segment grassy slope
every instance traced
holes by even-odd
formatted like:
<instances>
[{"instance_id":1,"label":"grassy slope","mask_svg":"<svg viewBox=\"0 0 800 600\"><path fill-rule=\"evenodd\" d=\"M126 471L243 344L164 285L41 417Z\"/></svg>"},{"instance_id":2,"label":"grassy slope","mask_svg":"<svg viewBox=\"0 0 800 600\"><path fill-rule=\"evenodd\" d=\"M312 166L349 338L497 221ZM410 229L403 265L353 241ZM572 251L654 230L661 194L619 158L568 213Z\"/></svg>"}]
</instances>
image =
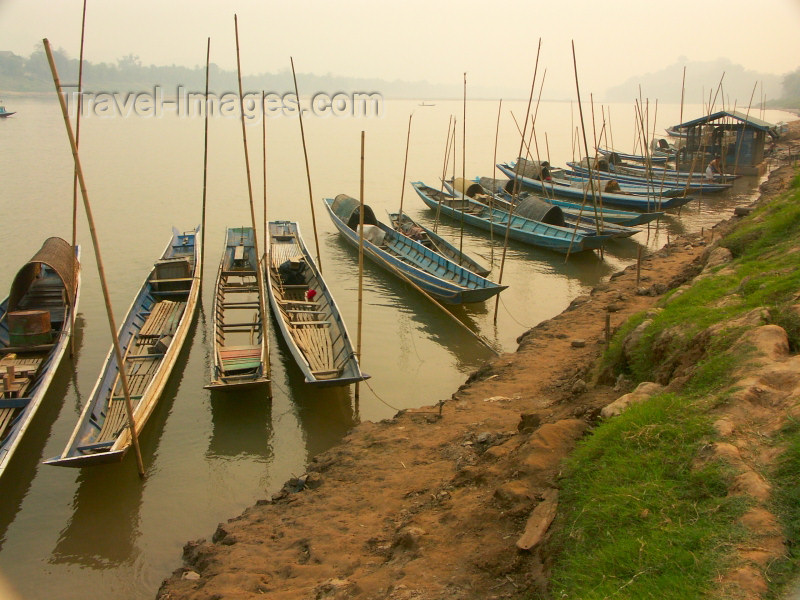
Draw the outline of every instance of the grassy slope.
<instances>
[{"instance_id":1,"label":"grassy slope","mask_svg":"<svg viewBox=\"0 0 800 600\"><path fill-rule=\"evenodd\" d=\"M550 589L554 598L698 598L713 594L715 578L731 560L731 547L744 535L735 522L748 506L742 497L727 496L732 474L724 464L703 457L703 449L715 439L709 411L726 397L732 370L746 361L748 356L725 351L742 330L728 329L713 337L680 393L662 394L602 424L584 441L568 462L563 475L560 505L549 552L555 554ZM622 345L625 335L645 319L644 314L633 319L619 332L603 360L636 382L651 380L663 352L658 346L659 335L668 330L680 332L671 336L670 355L690 349L699 332L759 307L768 308L769 320L787 329L793 352L800 350L800 319L790 308L800 290L800 176L789 193L758 210L720 243L732 251L735 261L714 277L703 278L681 294L666 300L627 363L623 358ZM800 543L800 426L788 427L781 442L787 448L773 477L777 511L786 525L790 543ZM795 556L771 567L772 581L784 580L797 571Z\"/></svg>"}]
</instances>

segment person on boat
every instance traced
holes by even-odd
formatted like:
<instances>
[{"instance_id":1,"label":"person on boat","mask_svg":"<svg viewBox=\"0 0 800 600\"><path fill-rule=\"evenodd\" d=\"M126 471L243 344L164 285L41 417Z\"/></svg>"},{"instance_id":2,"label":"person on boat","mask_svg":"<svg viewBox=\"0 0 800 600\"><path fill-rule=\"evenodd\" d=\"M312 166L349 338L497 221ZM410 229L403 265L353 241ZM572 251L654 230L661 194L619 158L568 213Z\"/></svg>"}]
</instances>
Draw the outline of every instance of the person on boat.
<instances>
[{"instance_id":1,"label":"person on boat","mask_svg":"<svg viewBox=\"0 0 800 600\"><path fill-rule=\"evenodd\" d=\"M722 174L722 168L720 156L716 155L713 159L708 165L705 174L705 179L709 181L713 181L716 174Z\"/></svg>"},{"instance_id":2,"label":"person on boat","mask_svg":"<svg viewBox=\"0 0 800 600\"><path fill-rule=\"evenodd\" d=\"M285 261L279 266L278 270L281 280L284 285L301 285L305 284L305 278L304 274L305 266L305 262L303 256L295 256Z\"/></svg>"},{"instance_id":3,"label":"person on boat","mask_svg":"<svg viewBox=\"0 0 800 600\"><path fill-rule=\"evenodd\" d=\"M304 299L309 302L313 302L315 297L317 294L316 290L312 289L310 289L305 292Z\"/></svg>"}]
</instances>

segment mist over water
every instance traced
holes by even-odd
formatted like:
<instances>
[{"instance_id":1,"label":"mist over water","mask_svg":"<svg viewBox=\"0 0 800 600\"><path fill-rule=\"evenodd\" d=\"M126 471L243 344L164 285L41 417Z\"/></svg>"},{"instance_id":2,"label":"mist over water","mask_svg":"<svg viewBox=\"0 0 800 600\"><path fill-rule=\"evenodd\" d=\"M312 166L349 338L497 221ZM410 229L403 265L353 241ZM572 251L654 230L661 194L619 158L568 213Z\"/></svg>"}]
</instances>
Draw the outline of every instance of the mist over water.
<instances>
[{"instance_id":1,"label":"mist over water","mask_svg":"<svg viewBox=\"0 0 800 600\"><path fill-rule=\"evenodd\" d=\"M309 459L337 442L359 421L390 418L397 409L424 406L446 398L492 354L418 292L367 261L364 276L363 369L372 375L356 406L352 388L311 390L272 325L270 335L274 398L270 401L261 392L225 396L202 389L209 377L213 283L227 227L250 225L250 210L239 120L220 117L210 121L205 275L201 309L158 408L141 435L147 479L139 480L132 455L120 464L77 470L42 466L41 460L61 453L98 375L111 342L84 212L79 206L78 238L83 247L83 282L75 357L63 362L42 407L2 482L0 509L0 572L26 599L153 598L162 579L181 564L181 548L186 541L212 535L216 525L278 490L288 477L302 474ZM342 241L323 209L322 198L344 193L359 196L360 134L366 131L365 198L380 220L399 205L402 191L405 213L430 226L434 217L402 178L408 117L413 112L407 180L439 185L449 116L457 116L456 175L461 176L462 103L453 101L423 107L416 101L386 100L383 118L312 118L305 120L314 209L312 216L297 118L276 118L267 120L267 212L270 219L298 220L308 248L315 254L314 231L318 233L322 271L338 302L352 337L356 334L358 253ZM92 118L82 121L81 154L115 314L119 322L174 227L187 230L201 223L203 120L166 115L160 118ZM507 254L496 326L494 301L451 309L454 315L501 351L514 352L518 335L560 312L575 298L636 259L640 246L648 253L679 234L710 226L754 194L757 178L739 180L732 192L703 198L629 239L610 243L603 260L591 252L569 258L511 241ZM15 273L49 235L71 238L72 158L56 100L18 99L6 107L19 113L0 122L0 159L5 170L0 191L0 227L6 256L0 265L0 287L7 290ZM569 103L545 103L538 109L533 148L557 166L572 159L577 113ZM492 175L497 102L471 101L467 107L465 176ZM526 102L504 102L496 160L515 160L520 141L510 113L523 122ZM633 151L635 131L632 106L614 105L610 109L615 148ZM261 124L247 127L258 227L262 219ZM501 250L481 230L464 229L463 247L495 265L491 278L498 279ZM680 106L659 106L657 136L679 119ZM444 221L438 231L450 239L460 236L458 221ZM762 118L775 123L787 115L769 110ZM701 115L700 107L684 107L686 119Z\"/></svg>"}]
</instances>

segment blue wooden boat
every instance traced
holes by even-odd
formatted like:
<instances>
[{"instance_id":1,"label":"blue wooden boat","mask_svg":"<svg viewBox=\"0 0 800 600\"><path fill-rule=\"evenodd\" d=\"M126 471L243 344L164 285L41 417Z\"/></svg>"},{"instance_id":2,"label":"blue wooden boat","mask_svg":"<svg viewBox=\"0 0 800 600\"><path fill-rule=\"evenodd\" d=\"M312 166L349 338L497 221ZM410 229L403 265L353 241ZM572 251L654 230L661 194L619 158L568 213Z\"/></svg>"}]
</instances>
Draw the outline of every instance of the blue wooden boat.
<instances>
[{"instance_id":1,"label":"blue wooden boat","mask_svg":"<svg viewBox=\"0 0 800 600\"><path fill-rule=\"evenodd\" d=\"M509 224L507 211L487 206L468 197L455 196L428 186L421 182L413 182L412 186L425 204L430 208L457 220L463 218L465 223L485 230L494 231L503 236ZM579 252L586 249L587 238L594 237L581 234L565 227L560 227L512 214L508 236L512 239L535 246L563 253L570 252ZM605 241L611 236L601 236L598 241Z\"/></svg>"},{"instance_id":2,"label":"blue wooden boat","mask_svg":"<svg viewBox=\"0 0 800 600\"><path fill-rule=\"evenodd\" d=\"M603 156L608 157L615 154L620 160L638 163L665 164L675 155L657 150L651 152L650 156L646 156L638 154L625 153L605 148L599 147L596 150Z\"/></svg>"},{"instance_id":3,"label":"blue wooden boat","mask_svg":"<svg viewBox=\"0 0 800 600\"><path fill-rule=\"evenodd\" d=\"M656 194L644 196L625 194L592 192L570 186L562 185L549 181L543 181L537 178L529 177L521 174L517 177L514 163L498 163L497 168L512 180L518 178L522 186L552 196L558 196L582 201L586 197L587 201L605 205L609 204L648 212L657 211L678 207L691 201L691 196L666 198Z\"/></svg>"},{"instance_id":4,"label":"blue wooden boat","mask_svg":"<svg viewBox=\"0 0 800 600\"><path fill-rule=\"evenodd\" d=\"M730 188L733 184L722 181L707 181L702 173L694 173L690 178L688 173L677 172L673 170L665 170L654 166L649 170L642 166L622 164L613 165L613 171L595 168L591 169L594 177L607 174L619 182L636 183L658 189L662 187L677 187L682 186L689 191L711 193L724 191ZM574 171L588 176L590 170L585 163L568 162L567 165Z\"/></svg>"},{"instance_id":5,"label":"blue wooden boat","mask_svg":"<svg viewBox=\"0 0 800 600\"><path fill-rule=\"evenodd\" d=\"M500 292L508 286L499 285L484 278L434 252L418 242L398 233L390 227L378 221L370 207L364 206L364 255L404 280L408 280L442 303L449 304L459 304L485 301ZM324 203L335 226L348 242L358 248L360 243L358 230L360 206L358 200L341 193L335 199L325 198Z\"/></svg>"},{"instance_id":6,"label":"blue wooden boat","mask_svg":"<svg viewBox=\"0 0 800 600\"><path fill-rule=\"evenodd\" d=\"M598 233L607 234L615 238L630 237L641 231L633 227L615 224L595 219L591 207L586 207L582 210L574 211L549 203L547 198L527 192L518 193L516 199L502 187L497 192L493 193L488 190L481 194L475 194L475 187L485 190L481 185L465 188L465 194L483 204L496 207L507 213L513 203L515 214L541 220L540 215L552 213L551 218L545 221L547 224L575 229L583 235L596 237ZM444 181L445 186L449 193L455 197L459 197L461 192L456 189L464 184L457 180L455 188L450 182Z\"/></svg>"},{"instance_id":7,"label":"blue wooden boat","mask_svg":"<svg viewBox=\"0 0 800 600\"><path fill-rule=\"evenodd\" d=\"M161 257L157 260L134 299L118 331L118 336L132 404L137 433L141 432L156 407L182 348L197 308L202 268L197 241L199 228L183 233L175 229ZM82 467L121 461L132 444L118 362L113 347L109 351L99 377L85 405L74 430L61 455L45 461L49 466Z\"/></svg>"},{"instance_id":8,"label":"blue wooden boat","mask_svg":"<svg viewBox=\"0 0 800 600\"><path fill-rule=\"evenodd\" d=\"M0 305L0 476L4 473L34 416L41 404L61 360L71 340L73 319L77 310L80 292L80 251L61 238L52 237L46 240L41 248L18 272L12 284L9 295Z\"/></svg>"},{"instance_id":9,"label":"blue wooden boat","mask_svg":"<svg viewBox=\"0 0 800 600\"><path fill-rule=\"evenodd\" d=\"M661 181L646 180L642 181L635 181L621 180L615 176L613 172L593 170L591 181L587 172L579 172L571 169L551 168L552 181L562 184L577 187L582 190L590 187L590 181L594 182L595 187L605 194L610 192L646 196L656 193L662 197L674 197L686 195L686 186L680 187L663 185Z\"/></svg>"},{"instance_id":10,"label":"blue wooden boat","mask_svg":"<svg viewBox=\"0 0 800 600\"><path fill-rule=\"evenodd\" d=\"M272 311L287 345L298 366L304 374L306 383L319 386L336 386L345 385L369 378L361 370L344 321L329 288L304 244L297 223L286 221L270 221L268 227L266 286Z\"/></svg>"},{"instance_id":11,"label":"blue wooden boat","mask_svg":"<svg viewBox=\"0 0 800 600\"><path fill-rule=\"evenodd\" d=\"M255 247L254 231L252 227L227 228L222 255L217 273L212 324L214 333L213 346L213 363L210 383L204 388L225 391L237 390L269 383L267 364L268 356L267 338L264 331L265 317L261 311L265 298L264 279L258 276L257 269L261 268Z\"/></svg>"},{"instance_id":12,"label":"blue wooden boat","mask_svg":"<svg viewBox=\"0 0 800 600\"><path fill-rule=\"evenodd\" d=\"M401 214L389 212L388 214L391 225L396 231L421 243L428 248L457 264L466 268L483 277L488 276L491 270L476 259L461 250L438 234L415 221L405 213Z\"/></svg>"},{"instance_id":13,"label":"blue wooden boat","mask_svg":"<svg viewBox=\"0 0 800 600\"><path fill-rule=\"evenodd\" d=\"M620 225L633 226L647 223L662 217L665 213L661 211L645 212L630 211L612 208L604 206L595 208L592 204L582 205L562 198L546 196L540 196L547 202L561 208L565 213L569 212L574 214L581 213L594 215L596 210L604 222ZM506 198L513 193L513 182L509 179L499 179L483 177L472 180L489 195L493 190L498 193L501 189Z\"/></svg>"}]
</instances>

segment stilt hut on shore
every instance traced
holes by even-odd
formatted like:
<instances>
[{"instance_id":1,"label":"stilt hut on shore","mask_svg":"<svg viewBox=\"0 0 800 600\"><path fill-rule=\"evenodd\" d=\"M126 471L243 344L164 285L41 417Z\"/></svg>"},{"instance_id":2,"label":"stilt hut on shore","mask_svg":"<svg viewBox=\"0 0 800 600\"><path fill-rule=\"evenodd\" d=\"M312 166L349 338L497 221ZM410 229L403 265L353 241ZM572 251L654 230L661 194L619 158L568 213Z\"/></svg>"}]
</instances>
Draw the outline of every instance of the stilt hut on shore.
<instances>
[{"instance_id":1,"label":"stilt hut on shore","mask_svg":"<svg viewBox=\"0 0 800 600\"><path fill-rule=\"evenodd\" d=\"M759 175L764 173L765 146L778 137L777 126L737 111L720 111L682 124L677 128L688 132L678 156L679 168L688 170L703 171L708 163L716 156L720 157L725 172L746 175Z\"/></svg>"}]
</instances>

